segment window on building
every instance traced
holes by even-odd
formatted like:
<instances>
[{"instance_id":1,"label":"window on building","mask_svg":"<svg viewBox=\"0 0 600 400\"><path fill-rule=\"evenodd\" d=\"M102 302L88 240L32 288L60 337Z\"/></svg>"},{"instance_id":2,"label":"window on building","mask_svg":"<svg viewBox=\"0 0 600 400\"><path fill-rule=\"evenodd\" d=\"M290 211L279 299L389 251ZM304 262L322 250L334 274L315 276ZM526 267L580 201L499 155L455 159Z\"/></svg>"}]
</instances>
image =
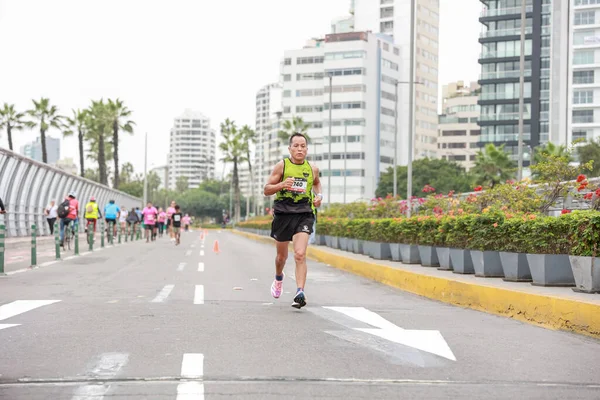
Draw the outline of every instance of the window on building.
<instances>
[{"instance_id":1,"label":"window on building","mask_svg":"<svg viewBox=\"0 0 600 400\"><path fill-rule=\"evenodd\" d=\"M393 94L382 90L381 93L381 98L389 100L394 101L396 100L396 96Z\"/></svg>"},{"instance_id":2,"label":"window on building","mask_svg":"<svg viewBox=\"0 0 600 400\"><path fill-rule=\"evenodd\" d=\"M466 161L466 155L449 155L448 158L449 161Z\"/></svg>"},{"instance_id":3,"label":"window on building","mask_svg":"<svg viewBox=\"0 0 600 400\"><path fill-rule=\"evenodd\" d=\"M296 96L299 97L315 96L319 96L323 94L323 89L319 88L317 89L307 89L297 90L296 92Z\"/></svg>"},{"instance_id":4,"label":"window on building","mask_svg":"<svg viewBox=\"0 0 600 400\"><path fill-rule=\"evenodd\" d=\"M574 55L573 62L575 65L594 64L595 57L594 55L595 51L593 50L576 50Z\"/></svg>"},{"instance_id":5,"label":"window on building","mask_svg":"<svg viewBox=\"0 0 600 400\"><path fill-rule=\"evenodd\" d=\"M285 58L284 61L284 65L291 65L291 58Z\"/></svg>"},{"instance_id":6,"label":"window on building","mask_svg":"<svg viewBox=\"0 0 600 400\"><path fill-rule=\"evenodd\" d=\"M469 122L469 118L458 118L458 123L467 123Z\"/></svg>"},{"instance_id":7,"label":"window on building","mask_svg":"<svg viewBox=\"0 0 600 400\"><path fill-rule=\"evenodd\" d=\"M340 76L361 75L366 75L366 69L362 68L348 68L346 69L340 69L328 70L325 75L331 74L334 76Z\"/></svg>"},{"instance_id":8,"label":"window on building","mask_svg":"<svg viewBox=\"0 0 600 400\"><path fill-rule=\"evenodd\" d=\"M304 113L321 112L323 111L323 107L321 106L296 106L296 112L299 113Z\"/></svg>"},{"instance_id":9,"label":"window on building","mask_svg":"<svg viewBox=\"0 0 600 400\"><path fill-rule=\"evenodd\" d=\"M297 64L320 64L324 62L324 57L322 56L314 56L312 57L298 57L296 61L297 61Z\"/></svg>"},{"instance_id":10,"label":"window on building","mask_svg":"<svg viewBox=\"0 0 600 400\"><path fill-rule=\"evenodd\" d=\"M318 73L301 73L297 74L296 80L298 81L315 80L321 80L324 78L324 74L320 72L316 72Z\"/></svg>"},{"instance_id":11,"label":"window on building","mask_svg":"<svg viewBox=\"0 0 600 400\"><path fill-rule=\"evenodd\" d=\"M291 97L291 90L284 90L283 93L283 97Z\"/></svg>"},{"instance_id":12,"label":"window on building","mask_svg":"<svg viewBox=\"0 0 600 400\"><path fill-rule=\"evenodd\" d=\"M290 106L287 106L283 107L283 113L288 114L291 112Z\"/></svg>"},{"instance_id":13,"label":"window on building","mask_svg":"<svg viewBox=\"0 0 600 400\"><path fill-rule=\"evenodd\" d=\"M469 148L471 149L475 149L479 148L479 146L477 142L473 142L469 144Z\"/></svg>"},{"instance_id":14,"label":"window on building","mask_svg":"<svg viewBox=\"0 0 600 400\"><path fill-rule=\"evenodd\" d=\"M284 82L288 82L291 81L291 74L284 74L283 76L283 80Z\"/></svg>"},{"instance_id":15,"label":"window on building","mask_svg":"<svg viewBox=\"0 0 600 400\"><path fill-rule=\"evenodd\" d=\"M467 131L465 130L448 130L446 131L442 131L442 136L465 136L467 135Z\"/></svg>"},{"instance_id":16,"label":"window on building","mask_svg":"<svg viewBox=\"0 0 600 400\"><path fill-rule=\"evenodd\" d=\"M399 48L394 47L393 51L394 55L398 55L400 54L399 49Z\"/></svg>"},{"instance_id":17,"label":"window on building","mask_svg":"<svg viewBox=\"0 0 600 400\"><path fill-rule=\"evenodd\" d=\"M399 68L398 64L393 62L386 59L382 59L382 65L387 68L389 68L393 70L398 71Z\"/></svg>"},{"instance_id":18,"label":"window on building","mask_svg":"<svg viewBox=\"0 0 600 400\"><path fill-rule=\"evenodd\" d=\"M580 139L587 140L589 136L590 137L592 132L591 132L587 130L574 130L572 134L572 139L573 141L578 140L582 140Z\"/></svg>"},{"instance_id":19,"label":"window on building","mask_svg":"<svg viewBox=\"0 0 600 400\"><path fill-rule=\"evenodd\" d=\"M593 103L593 90L575 90L573 94L573 103L576 104L589 104Z\"/></svg>"},{"instance_id":20,"label":"window on building","mask_svg":"<svg viewBox=\"0 0 600 400\"><path fill-rule=\"evenodd\" d=\"M333 103L333 107L332 107L334 110L339 109L364 109L366 104L364 103L366 102L336 102L338 103ZM329 109L329 103L326 103L324 109L327 110Z\"/></svg>"},{"instance_id":21,"label":"window on building","mask_svg":"<svg viewBox=\"0 0 600 400\"><path fill-rule=\"evenodd\" d=\"M594 82L594 70L584 70L582 71L574 71L573 74L573 84L593 84Z\"/></svg>"},{"instance_id":22,"label":"window on building","mask_svg":"<svg viewBox=\"0 0 600 400\"><path fill-rule=\"evenodd\" d=\"M354 51L336 52L326 53L325 55L325 59L328 60L341 60L345 59L364 58L366 57L366 52L361 50L362 51Z\"/></svg>"},{"instance_id":23,"label":"window on building","mask_svg":"<svg viewBox=\"0 0 600 400\"><path fill-rule=\"evenodd\" d=\"M594 111L592 110L573 110L572 115L572 119L573 123L593 123L594 121Z\"/></svg>"},{"instance_id":24,"label":"window on building","mask_svg":"<svg viewBox=\"0 0 600 400\"><path fill-rule=\"evenodd\" d=\"M595 24L595 10L583 10L581 11L575 11L574 24L577 25L591 25Z\"/></svg>"},{"instance_id":25,"label":"window on building","mask_svg":"<svg viewBox=\"0 0 600 400\"><path fill-rule=\"evenodd\" d=\"M395 111L391 109L389 109L385 107L381 107L381 114L393 117L395 116Z\"/></svg>"},{"instance_id":26,"label":"window on building","mask_svg":"<svg viewBox=\"0 0 600 400\"><path fill-rule=\"evenodd\" d=\"M453 149L462 149L466 148L466 143L448 143L448 148Z\"/></svg>"},{"instance_id":27,"label":"window on building","mask_svg":"<svg viewBox=\"0 0 600 400\"><path fill-rule=\"evenodd\" d=\"M380 22L380 31L384 33L388 33L393 32L394 27L394 23L395 22L391 21Z\"/></svg>"},{"instance_id":28,"label":"window on building","mask_svg":"<svg viewBox=\"0 0 600 400\"><path fill-rule=\"evenodd\" d=\"M334 93L356 92L366 92L366 85L335 85L330 89ZM324 93L329 93L330 87L326 86L323 90Z\"/></svg>"}]
</instances>

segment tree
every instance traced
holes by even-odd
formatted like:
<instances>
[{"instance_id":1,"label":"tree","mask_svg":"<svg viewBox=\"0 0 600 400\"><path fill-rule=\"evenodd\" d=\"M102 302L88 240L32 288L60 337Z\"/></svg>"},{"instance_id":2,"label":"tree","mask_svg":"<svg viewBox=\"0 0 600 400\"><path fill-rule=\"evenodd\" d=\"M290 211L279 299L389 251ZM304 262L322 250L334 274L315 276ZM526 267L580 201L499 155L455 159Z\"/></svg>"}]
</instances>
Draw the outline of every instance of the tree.
<instances>
[{"instance_id":1,"label":"tree","mask_svg":"<svg viewBox=\"0 0 600 400\"><path fill-rule=\"evenodd\" d=\"M24 129L27 125L26 121L24 121L25 113L17 113L12 103L11 105L4 103L3 107L0 111L0 129L6 129L8 141L9 148L12 152L13 148L12 135L12 131L20 131Z\"/></svg>"},{"instance_id":2,"label":"tree","mask_svg":"<svg viewBox=\"0 0 600 400\"><path fill-rule=\"evenodd\" d=\"M107 162L107 143L112 150L112 144L106 142L111 133L112 121L109 110L102 99L98 101L92 101L92 104L88 110L88 117L86 120L87 131L86 138L90 145L90 153L87 157L98 162L98 170L100 183L108 186ZM108 154L112 154L109 150Z\"/></svg>"},{"instance_id":3,"label":"tree","mask_svg":"<svg viewBox=\"0 0 600 400\"><path fill-rule=\"evenodd\" d=\"M122 184L128 183L132 181L134 176L134 168L132 164L128 162L122 165L121 168L120 176L120 180Z\"/></svg>"},{"instance_id":4,"label":"tree","mask_svg":"<svg viewBox=\"0 0 600 400\"><path fill-rule=\"evenodd\" d=\"M212 193L218 196L228 193L230 189L230 181L212 179L204 181L200 184L198 189L207 192Z\"/></svg>"},{"instance_id":5,"label":"tree","mask_svg":"<svg viewBox=\"0 0 600 400\"><path fill-rule=\"evenodd\" d=\"M73 114L73 118L67 118L65 128L66 126L67 130L63 131L63 136L66 137L73 136L75 131L77 131L77 134L79 150L80 176L85 177L84 158L84 140L86 129L86 120L88 116L88 110L77 110L72 110Z\"/></svg>"},{"instance_id":6,"label":"tree","mask_svg":"<svg viewBox=\"0 0 600 400\"><path fill-rule=\"evenodd\" d=\"M446 193L452 190L459 192L464 192L469 191L472 187L472 176L468 174L462 166L453 162L441 159L432 159L426 158L413 161L413 177L412 196L423 195L422 190L425 185L429 185L435 188L437 193ZM389 194L393 193L393 169L391 166L387 171L381 174L378 186L376 192L376 197L384 197ZM400 166L397 171L397 176L398 180L397 185L399 194L403 197L406 197L407 183L407 166Z\"/></svg>"},{"instance_id":7,"label":"tree","mask_svg":"<svg viewBox=\"0 0 600 400\"><path fill-rule=\"evenodd\" d=\"M84 178L88 179L95 182L100 182L99 177L98 170L94 170L94 169L89 168L85 170L84 174Z\"/></svg>"},{"instance_id":8,"label":"tree","mask_svg":"<svg viewBox=\"0 0 600 400\"><path fill-rule=\"evenodd\" d=\"M600 177L600 140L596 141L591 141L583 146L577 147L577 152L579 160L581 164L585 164L593 160L592 168L589 175L593 177Z\"/></svg>"},{"instance_id":9,"label":"tree","mask_svg":"<svg viewBox=\"0 0 600 400\"><path fill-rule=\"evenodd\" d=\"M256 204L255 193L255 185L252 167L250 150L251 146L256 144L257 140L256 132L249 127L248 125L244 125L240 133L242 137L243 144L246 155L246 160L248 165L249 171L249 177L250 195L247 199L246 208L246 217L249 218L250 202L251 197Z\"/></svg>"},{"instance_id":10,"label":"tree","mask_svg":"<svg viewBox=\"0 0 600 400\"><path fill-rule=\"evenodd\" d=\"M301 117L293 117L291 121L289 120L284 121L282 129L278 131L278 138L284 143L288 143L291 136L295 133L300 133L306 136L307 142L311 142L307 132L309 125L305 123Z\"/></svg>"},{"instance_id":11,"label":"tree","mask_svg":"<svg viewBox=\"0 0 600 400\"><path fill-rule=\"evenodd\" d=\"M570 155L565 145L556 145L550 142L547 143L542 145L535 148L533 156L533 163L536 164L541 162L546 161L549 155L562 156Z\"/></svg>"},{"instance_id":12,"label":"tree","mask_svg":"<svg viewBox=\"0 0 600 400\"><path fill-rule=\"evenodd\" d=\"M132 113L119 98L113 101L109 98L107 105L108 111L110 116L112 128L112 144L113 148L114 174L113 187L118 190L120 182L119 171L119 131L121 130L133 134L133 126L136 124L131 120L122 121L131 115Z\"/></svg>"},{"instance_id":13,"label":"tree","mask_svg":"<svg viewBox=\"0 0 600 400\"><path fill-rule=\"evenodd\" d=\"M187 176L179 176L176 180L176 191L182 193L188 190L189 188L189 181Z\"/></svg>"},{"instance_id":14,"label":"tree","mask_svg":"<svg viewBox=\"0 0 600 400\"><path fill-rule=\"evenodd\" d=\"M233 164L233 174L232 176L234 189L235 203L235 209L234 214L236 219L239 223L241 210L240 203L240 193L238 169L238 164L246 161L245 156L243 138L241 134L237 129L234 121L227 119L221 125L221 131L224 141L219 146L224 155L221 161Z\"/></svg>"},{"instance_id":15,"label":"tree","mask_svg":"<svg viewBox=\"0 0 600 400\"><path fill-rule=\"evenodd\" d=\"M476 156L475 165L473 169L476 183L480 185L486 185L493 187L497 184L515 178L514 174L516 170L515 162L509 158L508 154L504 150L504 144L497 148L494 144L490 143L485 146L484 151L479 151Z\"/></svg>"},{"instance_id":16,"label":"tree","mask_svg":"<svg viewBox=\"0 0 600 400\"><path fill-rule=\"evenodd\" d=\"M26 112L35 120L27 122L27 126L31 128L39 127L42 153L42 161L47 164L46 134L47 130L52 127L60 130L63 126L62 119L64 118L58 114L58 107L50 105L50 102L48 98L41 98L40 101L32 100L34 104L34 108Z\"/></svg>"}]
</instances>

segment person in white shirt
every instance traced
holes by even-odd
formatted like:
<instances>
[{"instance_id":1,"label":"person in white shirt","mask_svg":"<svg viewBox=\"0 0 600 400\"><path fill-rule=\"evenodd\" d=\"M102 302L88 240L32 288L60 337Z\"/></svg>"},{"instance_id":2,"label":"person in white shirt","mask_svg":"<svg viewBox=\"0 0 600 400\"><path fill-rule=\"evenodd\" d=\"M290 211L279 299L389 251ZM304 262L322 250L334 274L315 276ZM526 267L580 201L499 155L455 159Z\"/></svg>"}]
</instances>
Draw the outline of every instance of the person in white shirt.
<instances>
[{"instance_id":1,"label":"person in white shirt","mask_svg":"<svg viewBox=\"0 0 600 400\"><path fill-rule=\"evenodd\" d=\"M122 207L119 216L119 221L121 228L122 232L126 232L126 224L127 218L129 214L126 208L124 207Z\"/></svg>"},{"instance_id":2,"label":"person in white shirt","mask_svg":"<svg viewBox=\"0 0 600 400\"><path fill-rule=\"evenodd\" d=\"M50 234L53 235L54 233L54 225L58 216L57 211L58 207L55 205L55 201L53 199L45 209L45 213L50 230Z\"/></svg>"}]
</instances>

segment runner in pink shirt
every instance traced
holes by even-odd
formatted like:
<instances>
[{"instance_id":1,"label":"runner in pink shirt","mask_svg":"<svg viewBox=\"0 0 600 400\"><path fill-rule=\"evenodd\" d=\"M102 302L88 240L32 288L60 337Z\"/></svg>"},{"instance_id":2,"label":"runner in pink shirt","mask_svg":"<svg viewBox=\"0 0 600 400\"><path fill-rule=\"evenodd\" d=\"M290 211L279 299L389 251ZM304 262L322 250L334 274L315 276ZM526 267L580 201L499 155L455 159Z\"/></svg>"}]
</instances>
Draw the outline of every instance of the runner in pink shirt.
<instances>
[{"instance_id":1,"label":"runner in pink shirt","mask_svg":"<svg viewBox=\"0 0 600 400\"><path fill-rule=\"evenodd\" d=\"M144 222L146 238L147 244L150 240L154 241L156 236L156 225L158 214L157 208L153 207L152 202L148 202L146 207L143 209L142 214Z\"/></svg>"},{"instance_id":2,"label":"runner in pink shirt","mask_svg":"<svg viewBox=\"0 0 600 400\"><path fill-rule=\"evenodd\" d=\"M170 207L167 208L167 213L166 211L167 217L167 229L172 241L175 241L175 237L172 227L173 229L172 224L171 218L172 220L172 215L175 214L176 210L175 211L176 202L172 200Z\"/></svg>"},{"instance_id":3,"label":"runner in pink shirt","mask_svg":"<svg viewBox=\"0 0 600 400\"><path fill-rule=\"evenodd\" d=\"M158 210L158 233L159 237L163 236L167 215L162 208L161 206Z\"/></svg>"}]
</instances>

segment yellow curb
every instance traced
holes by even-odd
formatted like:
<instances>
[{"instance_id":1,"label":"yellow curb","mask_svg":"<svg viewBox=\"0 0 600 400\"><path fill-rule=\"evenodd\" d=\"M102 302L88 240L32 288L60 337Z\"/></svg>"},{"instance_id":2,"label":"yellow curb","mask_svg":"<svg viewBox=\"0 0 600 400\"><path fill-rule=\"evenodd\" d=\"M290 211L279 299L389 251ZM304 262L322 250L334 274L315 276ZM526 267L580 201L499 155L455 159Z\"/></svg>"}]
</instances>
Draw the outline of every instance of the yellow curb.
<instances>
[{"instance_id":1,"label":"yellow curb","mask_svg":"<svg viewBox=\"0 0 600 400\"><path fill-rule=\"evenodd\" d=\"M354 259L309 246L307 257L332 266L418 295L450 304L511 318L550 329L569 331L600 339L600 305L563 298L492 287L420 274L379 264L373 262ZM273 239L249 233L233 230L233 233L266 243L274 244Z\"/></svg>"}]
</instances>

